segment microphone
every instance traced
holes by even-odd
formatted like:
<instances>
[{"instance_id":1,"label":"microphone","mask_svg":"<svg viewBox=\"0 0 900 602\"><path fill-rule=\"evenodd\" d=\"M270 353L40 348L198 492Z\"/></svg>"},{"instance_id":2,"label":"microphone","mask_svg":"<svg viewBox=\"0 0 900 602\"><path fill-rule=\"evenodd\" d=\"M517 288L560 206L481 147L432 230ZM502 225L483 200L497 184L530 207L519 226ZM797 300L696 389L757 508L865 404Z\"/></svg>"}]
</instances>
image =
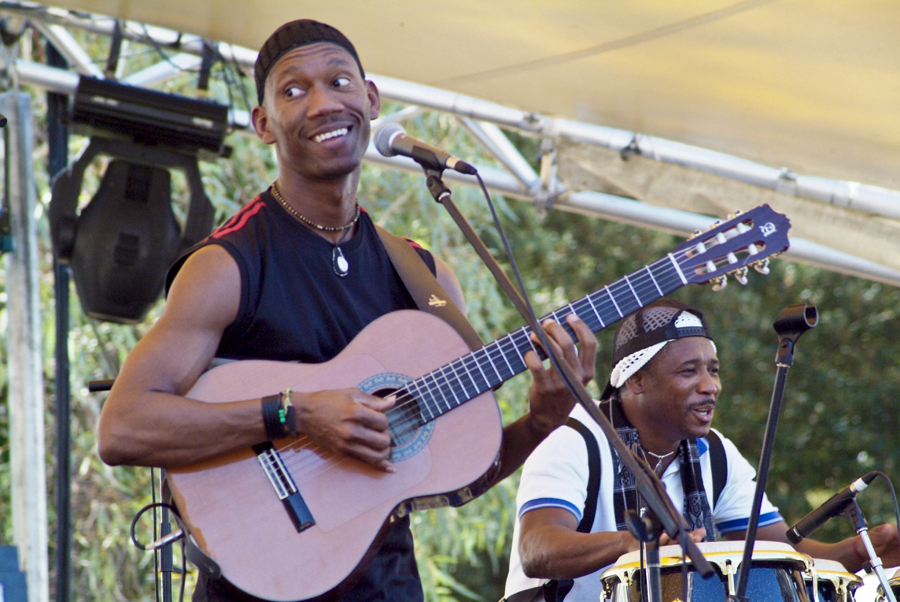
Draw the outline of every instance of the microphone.
<instances>
[{"instance_id":1,"label":"microphone","mask_svg":"<svg viewBox=\"0 0 900 602\"><path fill-rule=\"evenodd\" d=\"M858 479L823 503L819 508L815 509L789 529L786 534L789 541L793 544L797 544L812 533L832 517L842 514L850 500L854 499L856 494L862 491L878 476L878 472L871 472Z\"/></svg>"},{"instance_id":2,"label":"microphone","mask_svg":"<svg viewBox=\"0 0 900 602\"><path fill-rule=\"evenodd\" d=\"M397 155L405 156L413 159L425 168L440 169L451 169L467 175L474 175L478 172L473 166L453 156L448 153L409 136L399 124L391 123L379 129L375 139L375 145L379 153L386 157L391 157Z\"/></svg>"}]
</instances>

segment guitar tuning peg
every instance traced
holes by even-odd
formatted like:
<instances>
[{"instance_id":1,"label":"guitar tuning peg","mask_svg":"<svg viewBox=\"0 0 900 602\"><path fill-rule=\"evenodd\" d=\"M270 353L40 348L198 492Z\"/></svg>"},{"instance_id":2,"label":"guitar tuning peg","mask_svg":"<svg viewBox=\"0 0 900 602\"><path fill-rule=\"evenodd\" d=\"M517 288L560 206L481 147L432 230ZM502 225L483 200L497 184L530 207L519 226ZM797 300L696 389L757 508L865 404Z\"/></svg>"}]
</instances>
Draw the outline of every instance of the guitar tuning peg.
<instances>
[{"instance_id":1,"label":"guitar tuning peg","mask_svg":"<svg viewBox=\"0 0 900 602\"><path fill-rule=\"evenodd\" d=\"M755 270L759 273L767 276L770 272L769 265L769 261L768 257L761 260L752 264Z\"/></svg>"},{"instance_id":2,"label":"guitar tuning peg","mask_svg":"<svg viewBox=\"0 0 900 602\"><path fill-rule=\"evenodd\" d=\"M692 234L689 236L687 240L691 240L699 236L704 233L700 230L694 230Z\"/></svg>"},{"instance_id":3,"label":"guitar tuning peg","mask_svg":"<svg viewBox=\"0 0 900 602\"><path fill-rule=\"evenodd\" d=\"M734 271L733 274L736 280L742 285L748 285L748 280L747 276L748 274L748 267L741 267Z\"/></svg>"},{"instance_id":4,"label":"guitar tuning peg","mask_svg":"<svg viewBox=\"0 0 900 602\"><path fill-rule=\"evenodd\" d=\"M727 286L727 277L723 275L711 279L712 285L712 291L719 291L723 289Z\"/></svg>"}]
</instances>

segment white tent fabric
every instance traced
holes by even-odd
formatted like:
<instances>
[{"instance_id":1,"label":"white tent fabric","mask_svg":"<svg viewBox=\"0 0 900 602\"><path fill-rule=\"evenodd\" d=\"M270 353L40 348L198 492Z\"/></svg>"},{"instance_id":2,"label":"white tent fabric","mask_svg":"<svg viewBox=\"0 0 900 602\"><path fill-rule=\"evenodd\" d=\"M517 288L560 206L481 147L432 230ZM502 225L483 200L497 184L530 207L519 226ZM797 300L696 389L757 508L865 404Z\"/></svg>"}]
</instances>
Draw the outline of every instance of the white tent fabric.
<instances>
[{"instance_id":1,"label":"white tent fabric","mask_svg":"<svg viewBox=\"0 0 900 602\"><path fill-rule=\"evenodd\" d=\"M567 0L458 0L451 2L412 0L298 0L146 0L66 0L56 5L153 24L256 50L273 29L290 18L311 17L336 25L353 40L369 72L426 84L526 110L668 138L812 175L857 181L894 189L900 188L900 35L900 6L890 0L693 0L688 2Z\"/></svg>"},{"instance_id":2,"label":"white tent fabric","mask_svg":"<svg viewBox=\"0 0 900 602\"><path fill-rule=\"evenodd\" d=\"M210 40L255 49L283 21L306 16L335 24L355 42L367 71L384 90L395 90L397 80L422 84L465 98L481 99L540 119L603 126L625 141L573 145L573 137L558 145L559 178L570 191L610 192L653 204L716 217L766 201L793 219L793 235L887 268L886 276L869 269L865 276L900 284L900 244L895 234L900 214L900 72L900 6L889 0L693 0L688 2L567 0L505 0L452 2L332 0L328 2L272 0L192 0L189 5L171 0L62 0L60 6L198 35ZM696 165L678 167L654 161L654 140L669 140L755 162L776 174L768 188L698 172ZM796 198L799 175L839 182L845 193L812 194L815 202ZM617 152L637 133L643 156L622 162ZM855 204L857 182L878 199L877 210ZM561 137L543 130L535 135Z\"/></svg>"}]
</instances>

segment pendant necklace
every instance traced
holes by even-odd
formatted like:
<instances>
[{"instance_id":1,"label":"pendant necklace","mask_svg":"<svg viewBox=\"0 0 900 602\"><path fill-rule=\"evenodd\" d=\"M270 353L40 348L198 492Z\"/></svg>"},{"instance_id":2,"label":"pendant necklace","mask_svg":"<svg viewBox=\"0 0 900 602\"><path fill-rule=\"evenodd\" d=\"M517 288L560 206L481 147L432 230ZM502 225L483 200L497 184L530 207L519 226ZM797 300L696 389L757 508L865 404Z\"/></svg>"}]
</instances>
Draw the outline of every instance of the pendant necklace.
<instances>
[{"instance_id":1,"label":"pendant necklace","mask_svg":"<svg viewBox=\"0 0 900 602\"><path fill-rule=\"evenodd\" d=\"M657 459L657 464L653 470L658 476L663 460L674 454L678 450L673 450L667 453L662 455L658 455L654 453L647 450L644 450L647 454L652 456Z\"/></svg>"},{"instance_id":2,"label":"pendant necklace","mask_svg":"<svg viewBox=\"0 0 900 602\"><path fill-rule=\"evenodd\" d=\"M333 248L332 253L332 267L335 274L340 277L345 277L349 272L349 264L339 246L344 240L354 225L358 222L361 211L358 201L356 201L354 216L350 222L342 226L333 227L329 226L324 226L312 221L299 213L283 199L275 183L273 183L272 188L273 195L280 204L292 215L305 224L317 230L325 232L343 232L337 243L331 243Z\"/></svg>"},{"instance_id":3,"label":"pendant necklace","mask_svg":"<svg viewBox=\"0 0 900 602\"><path fill-rule=\"evenodd\" d=\"M342 252L339 246L350 231L348 228L344 232L338 242L333 245L332 260L332 268L336 275L340 277L345 277L349 271L349 264Z\"/></svg>"}]
</instances>

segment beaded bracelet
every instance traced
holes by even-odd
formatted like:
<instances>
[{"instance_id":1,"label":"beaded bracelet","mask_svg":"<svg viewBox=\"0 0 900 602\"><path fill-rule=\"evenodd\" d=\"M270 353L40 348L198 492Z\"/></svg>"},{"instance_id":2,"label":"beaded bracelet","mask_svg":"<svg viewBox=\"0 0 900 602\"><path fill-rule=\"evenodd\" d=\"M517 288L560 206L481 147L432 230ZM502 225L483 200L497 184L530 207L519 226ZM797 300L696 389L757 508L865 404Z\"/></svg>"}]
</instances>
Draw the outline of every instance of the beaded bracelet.
<instances>
[{"instance_id":1,"label":"beaded bracelet","mask_svg":"<svg viewBox=\"0 0 900 602\"><path fill-rule=\"evenodd\" d=\"M267 440L273 440L279 439L289 436L297 438L297 428L295 411L290 398L290 388L278 394L262 397L262 411Z\"/></svg>"},{"instance_id":2,"label":"beaded bracelet","mask_svg":"<svg viewBox=\"0 0 900 602\"><path fill-rule=\"evenodd\" d=\"M281 393L281 408L279 416L284 427L285 424L292 439L298 436L297 424L295 410L290 397L291 389L287 388L284 392Z\"/></svg>"}]
</instances>

